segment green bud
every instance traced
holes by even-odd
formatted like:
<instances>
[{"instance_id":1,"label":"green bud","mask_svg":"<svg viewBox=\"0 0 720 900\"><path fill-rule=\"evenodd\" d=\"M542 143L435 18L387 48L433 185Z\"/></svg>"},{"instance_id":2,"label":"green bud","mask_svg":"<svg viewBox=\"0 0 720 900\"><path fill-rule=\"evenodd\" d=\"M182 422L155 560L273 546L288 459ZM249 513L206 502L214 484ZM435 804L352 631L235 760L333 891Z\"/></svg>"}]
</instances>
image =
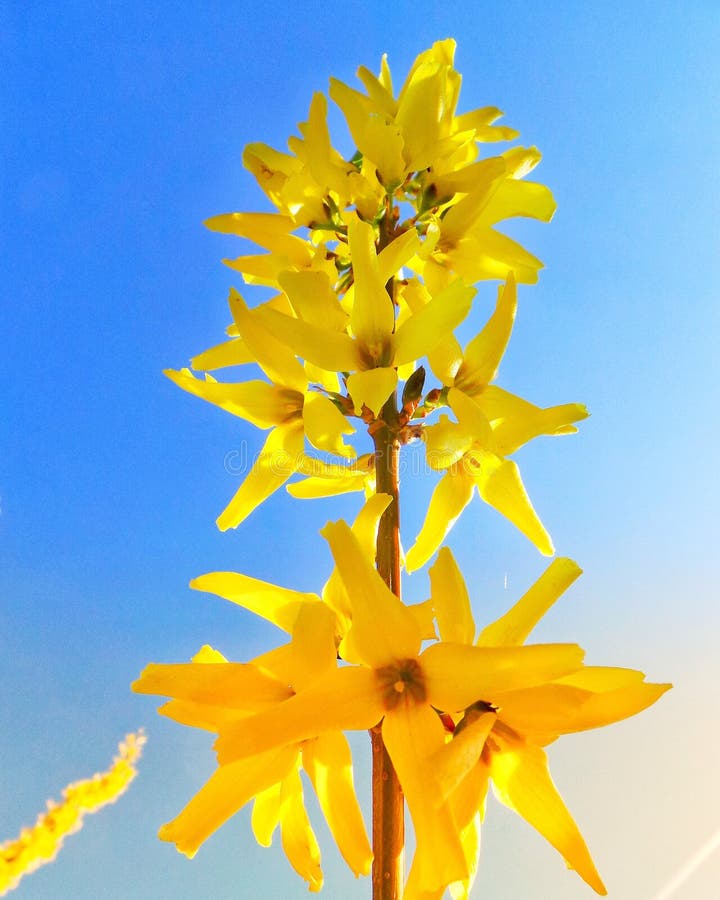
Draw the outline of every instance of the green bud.
<instances>
[{"instance_id":1,"label":"green bud","mask_svg":"<svg viewBox=\"0 0 720 900\"><path fill-rule=\"evenodd\" d=\"M426 373L424 367L420 366L407 380L404 387L402 395L402 404L403 408L408 408L415 409L422 394Z\"/></svg>"}]
</instances>

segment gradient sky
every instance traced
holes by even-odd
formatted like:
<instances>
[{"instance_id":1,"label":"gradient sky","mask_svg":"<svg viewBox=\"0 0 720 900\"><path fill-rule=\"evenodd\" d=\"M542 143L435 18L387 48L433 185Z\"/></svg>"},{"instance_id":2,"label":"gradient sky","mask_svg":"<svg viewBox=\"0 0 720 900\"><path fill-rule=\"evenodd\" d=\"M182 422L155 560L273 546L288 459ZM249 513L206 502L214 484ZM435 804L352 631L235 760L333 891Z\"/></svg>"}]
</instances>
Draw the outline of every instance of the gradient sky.
<instances>
[{"instance_id":1,"label":"gradient sky","mask_svg":"<svg viewBox=\"0 0 720 900\"><path fill-rule=\"evenodd\" d=\"M303 504L280 492L234 533L220 534L213 523L238 483L222 461L245 444L256 453L261 433L177 389L160 374L223 338L228 287L240 281L219 259L240 252L237 243L202 229L201 220L220 212L270 208L239 158L246 142L260 140L281 148L331 74L352 83L358 64L376 69L385 51L398 83L415 55L440 37L457 37L462 110L498 104L525 144L537 144L545 156L536 176L554 190L560 208L552 224L524 223L511 231L547 263L538 286L521 288L517 326L498 383L541 404L584 401L593 414L574 438L536 440L517 455L528 490L562 554L577 558L586 574L546 618L538 639L580 641L591 663L634 666L677 687L648 713L612 728L567 739L550 749L554 776L588 841L613 900L664 900L675 875L718 831L718 478L718 333L720 5L714 0L601 2L343 3L155 3L66 0L62 3L0 2L2 229L0 529L0 840L15 836L66 783L106 767L122 734L144 725L149 738L138 779L124 799L89 820L53 864L25 879L15 895L26 900L300 898L307 892L277 846L265 851L254 844L245 810L188 861L154 836L159 825L175 815L215 767L210 738L155 716L155 699L131 695L129 685L148 661L185 661L205 642L242 661L277 642L280 636L231 604L187 589L191 576L229 568L304 590L318 590L329 571L329 553L316 531L330 518L355 516L359 497ZM593 894L525 823L490 800L476 899L573 900ZM545 567L535 550L492 510L475 501L450 538L470 585L478 622L487 621L515 600ZM371 885L348 874L318 821L328 897L368 898ZM671 895L678 900L717 900L720 852L713 853ZM409 546L431 483L407 474L403 534ZM364 735L357 736L356 779L367 797L369 760ZM408 598L424 599L428 578L423 570L407 582Z\"/></svg>"}]
</instances>

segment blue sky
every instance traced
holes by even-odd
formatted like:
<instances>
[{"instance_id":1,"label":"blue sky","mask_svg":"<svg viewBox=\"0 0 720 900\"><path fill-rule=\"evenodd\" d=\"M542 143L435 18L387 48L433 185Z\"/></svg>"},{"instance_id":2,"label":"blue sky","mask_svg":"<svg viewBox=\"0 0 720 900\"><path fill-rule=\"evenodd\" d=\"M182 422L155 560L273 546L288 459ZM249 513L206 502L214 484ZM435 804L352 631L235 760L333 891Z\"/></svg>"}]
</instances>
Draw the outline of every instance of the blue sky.
<instances>
[{"instance_id":1,"label":"blue sky","mask_svg":"<svg viewBox=\"0 0 720 900\"><path fill-rule=\"evenodd\" d=\"M719 74L720 6L712 0L612 3L367 3L358 6L277 4L100 2L0 3L2 230L0 529L0 668L4 699L0 716L0 840L14 836L67 783L106 766L121 735L144 724L149 740L138 780L124 800L90 820L54 863L23 881L17 898L244 898L306 895L278 847L264 851L251 840L248 814L239 814L189 862L155 838L156 827L174 815L214 768L209 739L155 716L153 699L132 696L128 686L148 661L182 661L209 642L235 660L247 659L279 638L236 607L186 588L191 576L229 568L305 590L318 590L329 570L329 556L317 532L327 519L356 514L358 498L303 504L279 493L234 533L220 534L212 523L238 484L222 461L244 441L259 450L260 433L180 392L160 374L221 339L228 317L225 297L238 278L219 261L237 246L200 225L216 213L269 208L240 159L244 144L259 140L281 148L331 74L351 83L360 63L376 69L384 51L399 82L416 54L442 36L458 39L457 67L463 74L462 110L497 104L526 144L536 144L545 155L536 177L552 187L560 207L551 225L515 224L512 232L547 263L538 286L522 288L517 325L498 383L541 404L584 401L593 414L576 437L535 442L517 455L526 484L561 553L576 558L587 573L541 627L539 638L580 641L593 663L632 665L677 688L646 715L602 732L570 738L551 749L554 776L584 832L614 900L658 900L675 873L719 829L717 747L718 424ZM586 897L592 894L525 824L491 801L476 896L495 900ZM450 541L469 579L478 622L490 618L516 599L544 567L535 550L489 509L476 502L457 526ZM370 887L345 871L320 825L327 896L368 897ZM672 895L680 900L715 900L720 860L715 853ZM408 545L419 525L420 499L407 499L403 534ZM362 792L368 782L366 741L357 737L357 778ZM407 582L408 597L427 596L423 571Z\"/></svg>"}]
</instances>

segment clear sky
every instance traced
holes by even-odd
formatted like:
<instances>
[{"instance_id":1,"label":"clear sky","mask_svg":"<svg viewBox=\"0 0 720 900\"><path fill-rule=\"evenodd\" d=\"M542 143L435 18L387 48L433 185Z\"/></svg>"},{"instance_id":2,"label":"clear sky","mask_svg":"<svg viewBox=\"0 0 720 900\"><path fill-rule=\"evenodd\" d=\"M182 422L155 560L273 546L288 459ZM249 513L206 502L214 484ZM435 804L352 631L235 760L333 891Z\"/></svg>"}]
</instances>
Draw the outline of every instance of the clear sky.
<instances>
[{"instance_id":1,"label":"clear sky","mask_svg":"<svg viewBox=\"0 0 720 900\"><path fill-rule=\"evenodd\" d=\"M219 261L238 246L203 229L201 220L221 212L270 208L240 159L244 144L259 140L281 148L331 74L351 83L358 64L376 69L384 51L399 82L416 54L441 37L457 38L462 110L493 104L545 157L536 177L552 187L560 207L552 224L512 226L546 265L538 286L521 288L517 326L499 383L541 404L584 401L593 414L574 438L537 440L517 454L526 484L561 553L576 558L586 574L547 618L538 637L583 643L591 663L634 666L677 687L654 708L631 722L562 741L550 750L554 776L583 830L614 900L660 900L674 876L720 828L718 768L718 415L719 87L720 5L714 0L599 2L440 2L342 4L138 2L0 2L2 278L0 380L0 840L16 835L66 783L106 767L121 735L144 724L149 739L138 780L119 803L90 819L53 864L26 879L16 893L23 900L295 898L307 893L280 850L256 847L243 811L188 861L154 837L159 825L174 816L215 767L210 738L157 717L153 698L132 696L128 686L148 661L183 661L208 642L238 661L279 641L239 608L186 588L191 576L228 568L304 590L318 590L329 571L329 555L317 532L327 519L356 514L359 497L303 504L280 492L234 533L220 534L213 523L238 482L222 461L244 441L259 450L261 433L178 390L160 374L223 338L228 288L240 279ZM527 825L490 800L477 900L572 900L593 894ZM516 599L544 568L536 551L492 510L475 501L450 540L470 582L478 622L487 621ZM319 823L328 897L368 898L370 885L346 872ZM720 853L713 854L671 895L678 900L717 900ZM357 737L357 782L367 795L369 760L363 735ZM418 528L419 502L407 501L403 533L407 546ZM424 570L407 582L408 597L424 599L428 580Z\"/></svg>"}]
</instances>

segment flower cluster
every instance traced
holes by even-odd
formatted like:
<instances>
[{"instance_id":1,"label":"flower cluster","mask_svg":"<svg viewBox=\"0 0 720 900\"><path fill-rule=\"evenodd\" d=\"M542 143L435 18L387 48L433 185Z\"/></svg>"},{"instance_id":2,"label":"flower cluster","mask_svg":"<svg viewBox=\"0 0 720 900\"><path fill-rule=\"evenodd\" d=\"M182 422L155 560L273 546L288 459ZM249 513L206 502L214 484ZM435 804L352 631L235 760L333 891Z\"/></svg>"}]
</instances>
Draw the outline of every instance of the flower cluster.
<instances>
[{"instance_id":1,"label":"flower cluster","mask_svg":"<svg viewBox=\"0 0 720 900\"><path fill-rule=\"evenodd\" d=\"M47 811L39 815L34 826L23 828L18 838L7 841L0 846L0 896L17 886L21 878L55 859L66 837L82 828L84 816L114 802L125 792L137 773L136 763L141 754L145 739L143 733L129 733L118 747L118 754L109 770L87 779L70 784L63 790L63 800L58 803L51 800L47 802Z\"/></svg>"},{"instance_id":2,"label":"flower cluster","mask_svg":"<svg viewBox=\"0 0 720 900\"><path fill-rule=\"evenodd\" d=\"M275 295L251 310L236 289L230 290L230 339L196 356L191 363L202 379L188 369L166 372L180 387L270 432L255 465L217 521L221 530L237 526L296 471L307 477L289 488L294 496L311 497L372 488L368 458L345 440L358 420L372 430L401 380L405 382L401 440L423 439L429 467L444 472L416 545L408 552L408 568L417 568L431 557L477 486L479 495L508 518L547 555L553 546L528 498L515 463L507 457L537 435L570 433L587 412L579 403L542 409L492 384L512 331L517 306L516 282L535 282L541 262L494 227L517 215L549 221L556 206L547 187L524 179L541 159L536 148L515 147L495 156L479 158L482 145L517 137L513 130L492 124L502 113L493 107L456 115L460 77L453 67L454 42L446 39L418 57L396 99L386 61L378 79L362 67L358 72L367 94L333 80L330 95L343 112L359 151L347 162L331 147L324 96L316 93L300 137L290 138L290 155L257 143L246 148L244 160L278 211L274 213L230 213L209 219L208 228L248 239L268 251L224 261L250 284L270 288ZM497 305L478 335L462 350L452 332L469 315L479 279L502 279ZM217 380L210 372L255 363L266 378L230 382ZM416 364L425 358L438 383L423 394L425 368ZM453 412L432 423L425 418L444 407ZM306 445L335 459L306 455Z\"/></svg>"},{"instance_id":3,"label":"flower cluster","mask_svg":"<svg viewBox=\"0 0 720 900\"><path fill-rule=\"evenodd\" d=\"M289 861L314 892L322 886L319 848L304 805L301 769L307 774L338 847L355 875L368 874L373 857L353 787L351 755L344 731L380 728L413 820L417 847L404 892L406 900L439 900L449 886L455 898L467 897L477 866L480 828L489 783L500 800L535 826L593 889L606 893L587 848L549 775L544 747L562 734L599 727L634 714L656 701L669 685L646 684L638 671L586 666L578 645L524 643L538 620L581 572L572 560L558 558L509 612L477 634L465 582L444 539L475 493L502 514L546 556L554 555L553 543L530 501L512 454L537 436L571 434L588 412L577 402L542 408L494 384L517 314L517 285L536 282L541 262L495 226L518 215L549 222L556 207L548 187L525 179L541 159L537 149L516 146L491 156L484 145L514 140L517 132L495 123L502 113L491 106L457 114L460 78L453 64L455 43L445 39L418 56L397 95L385 58L377 77L363 67L357 72L363 91L332 79L329 94L346 119L356 152L347 160L331 145L325 95L316 94L286 153L258 143L246 147L244 161L277 211L220 215L205 223L212 229L251 241L263 251L224 261L248 283L270 289L271 297L252 307L232 288L228 339L195 357L190 368L166 373L181 387L270 433L249 473L217 521L221 529L236 527L262 502L285 483L290 494L303 499L360 491L366 501L352 526L341 520L322 529L335 565L319 594L301 593L233 572L209 573L191 583L261 615L288 634L286 643L246 663L233 663L206 645L189 664L148 665L133 689L170 698L160 711L176 721L216 733L217 772L160 835L189 856L233 813L253 800L252 828L259 843L267 846L278 827ZM387 453L420 440L429 467L441 473L418 536L400 563L411 572L438 555L430 570L431 597L424 604L406 605L379 559L389 554L387 522L398 521L397 483L386 484ZM482 310L474 285L483 280L500 281L495 309ZM221 381L211 372L255 366L254 377ZM453 333L477 316L481 328L463 347ZM367 435L367 448L349 440L360 430Z\"/></svg>"}]
</instances>

